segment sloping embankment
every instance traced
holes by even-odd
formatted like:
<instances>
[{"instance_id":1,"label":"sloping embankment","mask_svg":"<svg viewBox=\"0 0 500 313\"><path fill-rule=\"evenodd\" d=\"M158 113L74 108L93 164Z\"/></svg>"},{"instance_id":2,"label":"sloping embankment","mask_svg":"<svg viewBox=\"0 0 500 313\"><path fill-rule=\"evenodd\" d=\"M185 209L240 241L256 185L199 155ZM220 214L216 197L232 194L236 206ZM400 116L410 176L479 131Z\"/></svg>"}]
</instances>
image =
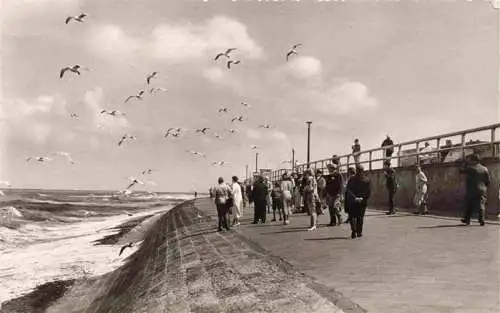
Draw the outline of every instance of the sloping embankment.
<instances>
[{"instance_id":1,"label":"sloping embankment","mask_svg":"<svg viewBox=\"0 0 500 313\"><path fill-rule=\"evenodd\" d=\"M215 221L208 216L196 219L192 201L188 201L167 212L150 228L140 248L133 254L122 267L101 277L77 281L65 291L62 297L48 305L46 311L50 313L103 312L244 312L343 312L335 304L341 299L332 299L330 290L323 290L309 279L299 274L285 264L268 255L263 251L234 232L219 233L215 231ZM365 312L354 304L344 312ZM209 201L202 201L201 205L211 205ZM30 312L45 312L36 309ZM2 312L21 312L12 310Z\"/></svg>"}]
</instances>

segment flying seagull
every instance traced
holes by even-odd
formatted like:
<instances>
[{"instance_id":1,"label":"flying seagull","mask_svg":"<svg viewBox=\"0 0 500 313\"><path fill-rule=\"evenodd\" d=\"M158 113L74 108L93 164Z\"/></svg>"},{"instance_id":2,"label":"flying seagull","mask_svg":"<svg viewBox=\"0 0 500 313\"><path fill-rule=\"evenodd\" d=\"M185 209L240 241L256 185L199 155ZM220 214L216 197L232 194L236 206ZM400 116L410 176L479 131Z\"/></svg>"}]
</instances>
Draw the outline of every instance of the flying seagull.
<instances>
[{"instance_id":1,"label":"flying seagull","mask_svg":"<svg viewBox=\"0 0 500 313\"><path fill-rule=\"evenodd\" d=\"M125 136L124 134L118 143L119 147L120 146L127 140L135 140L136 138L135 136L127 134L125 134Z\"/></svg>"},{"instance_id":2,"label":"flying seagull","mask_svg":"<svg viewBox=\"0 0 500 313\"><path fill-rule=\"evenodd\" d=\"M220 113L226 113L230 110L227 108L221 108L217 111Z\"/></svg>"},{"instance_id":3,"label":"flying seagull","mask_svg":"<svg viewBox=\"0 0 500 313\"><path fill-rule=\"evenodd\" d=\"M241 102L242 105L246 107L247 107L251 106L249 104L245 102Z\"/></svg>"},{"instance_id":4,"label":"flying seagull","mask_svg":"<svg viewBox=\"0 0 500 313\"><path fill-rule=\"evenodd\" d=\"M231 64L235 64L236 65L241 63L241 61L239 60L236 61L230 60L227 62L227 68L230 69L231 69Z\"/></svg>"},{"instance_id":5,"label":"flying seagull","mask_svg":"<svg viewBox=\"0 0 500 313\"><path fill-rule=\"evenodd\" d=\"M125 113L119 112L121 111L114 110L112 111L102 110L101 109L100 114L107 114L115 117L120 116L125 116Z\"/></svg>"},{"instance_id":6,"label":"flying seagull","mask_svg":"<svg viewBox=\"0 0 500 313\"><path fill-rule=\"evenodd\" d=\"M231 132L229 133L234 133L239 132L237 130L233 129L228 129L227 131Z\"/></svg>"},{"instance_id":7,"label":"flying seagull","mask_svg":"<svg viewBox=\"0 0 500 313\"><path fill-rule=\"evenodd\" d=\"M198 133L201 133L206 134L206 131L210 129L211 128L208 128L204 127L206 128L196 129L197 134Z\"/></svg>"},{"instance_id":8,"label":"flying seagull","mask_svg":"<svg viewBox=\"0 0 500 313\"><path fill-rule=\"evenodd\" d=\"M296 50L299 46L302 46L302 44L298 43L300 44L295 44L292 48L287 54L286 56L286 60L288 61L290 56L292 55L296 55L298 54Z\"/></svg>"},{"instance_id":9,"label":"flying seagull","mask_svg":"<svg viewBox=\"0 0 500 313\"><path fill-rule=\"evenodd\" d=\"M148 174L152 174L153 170L152 169L149 169L142 171L141 175L142 174L143 175Z\"/></svg>"},{"instance_id":10,"label":"flying seagull","mask_svg":"<svg viewBox=\"0 0 500 313\"><path fill-rule=\"evenodd\" d=\"M205 157L205 154L203 153L190 150L187 151L190 152L192 155L197 156Z\"/></svg>"},{"instance_id":11,"label":"flying seagull","mask_svg":"<svg viewBox=\"0 0 500 313\"><path fill-rule=\"evenodd\" d=\"M258 146L254 145L252 145L251 148L253 150L258 149Z\"/></svg>"},{"instance_id":12,"label":"flying seagull","mask_svg":"<svg viewBox=\"0 0 500 313\"><path fill-rule=\"evenodd\" d=\"M168 90L162 87L155 87L153 88L152 87L149 91L151 95L152 94L162 91L165 92Z\"/></svg>"},{"instance_id":13,"label":"flying seagull","mask_svg":"<svg viewBox=\"0 0 500 313\"><path fill-rule=\"evenodd\" d=\"M156 78L156 77L158 73L159 72L154 71L156 72L154 72L147 76L146 81L148 85L150 84L150 80L154 78Z\"/></svg>"},{"instance_id":14,"label":"flying seagull","mask_svg":"<svg viewBox=\"0 0 500 313\"><path fill-rule=\"evenodd\" d=\"M133 242L132 242L128 243L128 244L121 247L119 254L120 257L121 255L126 248L130 248L133 247Z\"/></svg>"},{"instance_id":15,"label":"flying seagull","mask_svg":"<svg viewBox=\"0 0 500 313\"><path fill-rule=\"evenodd\" d=\"M58 156L62 156L66 158L71 164L75 164L74 160L72 159L70 154L67 152L55 152L54 155Z\"/></svg>"},{"instance_id":16,"label":"flying seagull","mask_svg":"<svg viewBox=\"0 0 500 313\"><path fill-rule=\"evenodd\" d=\"M231 49L227 49L226 52L217 54L215 58L214 57L214 61L216 61L222 56L224 56L229 59L230 58L229 53L230 53L235 50L238 50L235 48L229 48Z\"/></svg>"},{"instance_id":17,"label":"flying seagull","mask_svg":"<svg viewBox=\"0 0 500 313\"><path fill-rule=\"evenodd\" d=\"M83 18L87 17L87 14L83 13L79 14L81 15L75 16L68 16L65 21L66 25L67 24L72 20L79 22L84 22Z\"/></svg>"},{"instance_id":18,"label":"flying seagull","mask_svg":"<svg viewBox=\"0 0 500 313\"><path fill-rule=\"evenodd\" d=\"M9 181L0 181L0 185L6 185L9 189L11 186L11 185Z\"/></svg>"},{"instance_id":19,"label":"flying seagull","mask_svg":"<svg viewBox=\"0 0 500 313\"><path fill-rule=\"evenodd\" d=\"M70 118L75 119L79 119L79 116L75 113L71 113Z\"/></svg>"},{"instance_id":20,"label":"flying seagull","mask_svg":"<svg viewBox=\"0 0 500 313\"><path fill-rule=\"evenodd\" d=\"M145 185L143 184L146 184L142 181L132 177L130 179L131 181L127 188L125 189L127 190L131 188L137 184Z\"/></svg>"},{"instance_id":21,"label":"flying seagull","mask_svg":"<svg viewBox=\"0 0 500 313\"><path fill-rule=\"evenodd\" d=\"M213 161L212 166L223 166L227 163L223 161L219 161L218 162L214 162Z\"/></svg>"},{"instance_id":22,"label":"flying seagull","mask_svg":"<svg viewBox=\"0 0 500 313\"><path fill-rule=\"evenodd\" d=\"M264 128L269 129L272 127L268 124L264 124L266 125L261 124L260 126L259 124L259 128Z\"/></svg>"},{"instance_id":23,"label":"flying seagull","mask_svg":"<svg viewBox=\"0 0 500 313\"><path fill-rule=\"evenodd\" d=\"M219 139L223 139L221 135L217 134L213 135L215 136L215 138Z\"/></svg>"},{"instance_id":24,"label":"flying seagull","mask_svg":"<svg viewBox=\"0 0 500 313\"><path fill-rule=\"evenodd\" d=\"M125 103L129 101L130 99L135 98L139 100L143 100L142 95L143 97L144 91L145 90L140 90L137 95L129 96L125 101Z\"/></svg>"},{"instance_id":25,"label":"flying seagull","mask_svg":"<svg viewBox=\"0 0 500 313\"><path fill-rule=\"evenodd\" d=\"M72 72L76 74L81 75L80 70L83 69L80 65L75 65L71 67L68 67L70 66L62 68L60 72L60 79L62 79L65 73L68 71Z\"/></svg>"},{"instance_id":26,"label":"flying seagull","mask_svg":"<svg viewBox=\"0 0 500 313\"><path fill-rule=\"evenodd\" d=\"M52 158L44 156L40 156L42 157L30 157L26 158L26 160L27 162L32 161L43 162L48 161L52 161Z\"/></svg>"},{"instance_id":27,"label":"flying seagull","mask_svg":"<svg viewBox=\"0 0 500 313\"><path fill-rule=\"evenodd\" d=\"M164 137L168 137L169 135L174 137L178 137L180 134L181 128L169 128L165 133Z\"/></svg>"},{"instance_id":28,"label":"flying seagull","mask_svg":"<svg viewBox=\"0 0 500 313\"><path fill-rule=\"evenodd\" d=\"M232 117L234 118L230 121L233 122L238 121L242 122L243 120L243 116L238 116L240 117Z\"/></svg>"}]
</instances>

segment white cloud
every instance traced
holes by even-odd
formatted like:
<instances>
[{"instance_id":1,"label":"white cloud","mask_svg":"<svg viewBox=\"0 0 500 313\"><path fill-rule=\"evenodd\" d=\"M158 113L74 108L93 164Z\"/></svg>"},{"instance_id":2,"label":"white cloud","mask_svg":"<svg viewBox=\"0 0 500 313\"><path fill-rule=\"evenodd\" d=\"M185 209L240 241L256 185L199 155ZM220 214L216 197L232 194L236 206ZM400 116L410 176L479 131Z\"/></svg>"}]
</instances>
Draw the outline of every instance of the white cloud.
<instances>
[{"instance_id":1,"label":"white cloud","mask_svg":"<svg viewBox=\"0 0 500 313\"><path fill-rule=\"evenodd\" d=\"M346 82L339 86L335 86L330 89L326 92L326 95L329 106L332 110L339 110L342 112L344 112L362 109L367 109L376 107L378 104L376 99L372 97L368 94L368 88L361 83L357 82Z\"/></svg>"},{"instance_id":2,"label":"white cloud","mask_svg":"<svg viewBox=\"0 0 500 313\"><path fill-rule=\"evenodd\" d=\"M247 129L246 133L248 138L254 139L258 139L261 138L261 133L259 131L252 129Z\"/></svg>"},{"instance_id":3,"label":"white cloud","mask_svg":"<svg viewBox=\"0 0 500 313\"><path fill-rule=\"evenodd\" d=\"M279 140L287 140L288 138L288 136L283 132L275 130L272 134L272 138Z\"/></svg>"},{"instance_id":4,"label":"white cloud","mask_svg":"<svg viewBox=\"0 0 500 313\"><path fill-rule=\"evenodd\" d=\"M184 23L174 24L161 24L156 26L147 38L129 36L119 26L113 25L98 26L89 33L89 43L91 50L103 56L115 58L119 55L130 55L136 51L138 57L151 57L174 63L183 62L190 62L194 60L211 59L219 52L231 47L239 49L233 52L236 58L260 58L263 54L262 49L250 38L245 25L233 19L222 16L218 16L199 24Z\"/></svg>"},{"instance_id":5,"label":"white cloud","mask_svg":"<svg viewBox=\"0 0 500 313\"><path fill-rule=\"evenodd\" d=\"M203 76L209 80L210 81L215 83L220 82L222 82L224 78L224 71L220 68L215 67L211 67L203 70Z\"/></svg>"},{"instance_id":6,"label":"white cloud","mask_svg":"<svg viewBox=\"0 0 500 313\"><path fill-rule=\"evenodd\" d=\"M2 102L2 109L0 112L1 119L5 122L6 132L17 137L25 137L37 144L44 144L48 139L52 132L52 122L54 117L58 116L62 116L66 114L66 100L57 94L52 96L43 95L31 100L22 99L6 100Z\"/></svg>"},{"instance_id":7,"label":"white cloud","mask_svg":"<svg viewBox=\"0 0 500 313\"><path fill-rule=\"evenodd\" d=\"M100 112L104 109L103 105L104 95L102 88L96 88L85 93L85 102L90 109L93 116L93 120L95 124L96 130L98 130L98 125L102 126L104 130L114 133L120 131L124 128L129 127L129 123L125 116L119 117L114 117L107 114L101 114Z\"/></svg>"},{"instance_id":8,"label":"white cloud","mask_svg":"<svg viewBox=\"0 0 500 313\"><path fill-rule=\"evenodd\" d=\"M307 78L320 75L322 71L322 67L321 62L317 59L312 57L306 56L299 56L292 59L287 63L288 68L293 75L300 78Z\"/></svg>"}]
</instances>

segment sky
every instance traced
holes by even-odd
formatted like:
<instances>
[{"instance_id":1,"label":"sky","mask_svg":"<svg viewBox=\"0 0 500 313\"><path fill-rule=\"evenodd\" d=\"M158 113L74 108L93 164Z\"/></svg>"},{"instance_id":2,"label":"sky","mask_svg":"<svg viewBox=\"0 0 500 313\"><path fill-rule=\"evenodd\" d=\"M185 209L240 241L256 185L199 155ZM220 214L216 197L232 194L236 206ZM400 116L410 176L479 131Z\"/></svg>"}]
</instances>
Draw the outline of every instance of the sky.
<instances>
[{"instance_id":1,"label":"sky","mask_svg":"<svg viewBox=\"0 0 500 313\"><path fill-rule=\"evenodd\" d=\"M91 189L120 190L127 186L129 177L149 168L155 171L145 179L156 183L149 190L170 192L204 190L221 176L227 179L234 175L244 178L246 164L252 172L255 167L255 153L259 152L259 168L283 168L294 147L298 161L306 161L307 120L311 120L311 160L349 153L353 139L358 138L363 150L378 147L387 133L397 142L496 123L499 119L499 12L487 1L312 1L92 0L3 0L2 4L0 140L0 180L9 180L14 188ZM124 103L125 98L147 87L145 77L154 71L159 72L149 87L162 87L168 90ZM70 152L75 165L60 156L49 162L26 162L27 156L49 156L58 151ZM230 55L241 62L228 70L224 60L214 61L214 56L228 48L238 48ZM86 68L79 76L69 72L59 79L60 68L76 64ZM89 14L85 22L64 24L65 18L81 13ZM163 138L169 127L182 127L180 138ZM119 118L100 114L100 110L118 110L126 114ZM296 42L302 44L287 63L285 55ZM117 144L124 133L133 135L138 139ZM194 128L210 127L206 135L194 133ZM232 116L244 115L244 122L231 123ZM206 158L191 155L188 150L206 153ZM226 167L212 166L215 161L226 161ZM218 113L221 107L228 107L229 113ZM259 128L259 124L270 124L270 129ZM80 119L69 118L74 112ZM239 130L232 135L229 128Z\"/></svg>"}]
</instances>

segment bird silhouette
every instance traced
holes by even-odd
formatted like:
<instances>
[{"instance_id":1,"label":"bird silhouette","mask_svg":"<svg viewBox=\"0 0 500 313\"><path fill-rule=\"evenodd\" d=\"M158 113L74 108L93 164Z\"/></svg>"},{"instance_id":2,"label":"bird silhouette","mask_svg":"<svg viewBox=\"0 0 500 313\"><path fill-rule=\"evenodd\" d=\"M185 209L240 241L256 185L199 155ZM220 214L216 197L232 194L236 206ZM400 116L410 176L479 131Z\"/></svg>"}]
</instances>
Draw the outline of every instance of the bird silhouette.
<instances>
[{"instance_id":1,"label":"bird silhouette","mask_svg":"<svg viewBox=\"0 0 500 313\"><path fill-rule=\"evenodd\" d=\"M150 174L148 175L152 174L153 170L152 169L148 169L141 172L142 175Z\"/></svg>"},{"instance_id":2,"label":"bird silhouette","mask_svg":"<svg viewBox=\"0 0 500 313\"><path fill-rule=\"evenodd\" d=\"M156 78L157 74L159 73L155 71L156 72L154 72L147 76L146 81L149 86L151 79Z\"/></svg>"},{"instance_id":3,"label":"bird silhouette","mask_svg":"<svg viewBox=\"0 0 500 313\"><path fill-rule=\"evenodd\" d=\"M260 128L270 129L272 127L268 124L264 124L266 125L259 125L259 129Z\"/></svg>"},{"instance_id":4,"label":"bird silhouette","mask_svg":"<svg viewBox=\"0 0 500 313\"><path fill-rule=\"evenodd\" d=\"M241 63L241 61L239 60L236 61L230 60L227 62L227 68L230 69L231 69L231 64L235 64L236 65Z\"/></svg>"},{"instance_id":5,"label":"bird silhouette","mask_svg":"<svg viewBox=\"0 0 500 313\"><path fill-rule=\"evenodd\" d=\"M198 133L206 134L206 131L210 129L211 128L208 128L204 127L206 128L196 129L197 134Z\"/></svg>"},{"instance_id":6,"label":"bird silhouette","mask_svg":"<svg viewBox=\"0 0 500 313\"><path fill-rule=\"evenodd\" d=\"M81 75L80 70L83 68L79 65L75 65L71 67L65 67L61 69L60 74L60 79L62 79L65 73L68 71L72 72L78 75Z\"/></svg>"},{"instance_id":7,"label":"bird silhouette","mask_svg":"<svg viewBox=\"0 0 500 313\"><path fill-rule=\"evenodd\" d=\"M151 95L152 94L162 91L165 92L168 90L162 87L155 87L153 88L152 87L149 91Z\"/></svg>"},{"instance_id":8,"label":"bird silhouette","mask_svg":"<svg viewBox=\"0 0 500 313\"><path fill-rule=\"evenodd\" d=\"M81 15L75 16L68 16L65 21L66 25L67 24L72 20L79 22L84 22L84 18L87 17L87 14L83 13L79 14Z\"/></svg>"},{"instance_id":9,"label":"bird silhouette","mask_svg":"<svg viewBox=\"0 0 500 313\"><path fill-rule=\"evenodd\" d=\"M245 102L241 102L242 105L246 107L250 107L250 105L249 104Z\"/></svg>"},{"instance_id":10,"label":"bird silhouette","mask_svg":"<svg viewBox=\"0 0 500 313\"><path fill-rule=\"evenodd\" d=\"M126 248L130 248L133 247L133 242L129 242L128 244L121 247L119 254L120 257L121 255Z\"/></svg>"},{"instance_id":11,"label":"bird silhouette","mask_svg":"<svg viewBox=\"0 0 500 313\"><path fill-rule=\"evenodd\" d=\"M27 163L28 162L33 161L41 162L50 161L54 160L52 158L45 156L41 156L39 157L30 157L26 158Z\"/></svg>"},{"instance_id":12,"label":"bird silhouette","mask_svg":"<svg viewBox=\"0 0 500 313\"><path fill-rule=\"evenodd\" d=\"M258 149L258 146L254 145L252 145L251 148L253 150Z\"/></svg>"},{"instance_id":13,"label":"bird silhouette","mask_svg":"<svg viewBox=\"0 0 500 313\"><path fill-rule=\"evenodd\" d=\"M125 116L125 113L119 112L121 111L114 110L112 111L102 110L101 109L100 114L108 114L108 115L116 117L121 116Z\"/></svg>"},{"instance_id":14,"label":"bird silhouette","mask_svg":"<svg viewBox=\"0 0 500 313\"><path fill-rule=\"evenodd\" d=\"M135 178L131 177L131 181L129 185L127 186L126 190L130 189L131 188L137 184L145 185L143 184L146 184L142 181Z\"/></svg>"},{"instance_id":15,"label":"bird silhouette","mask_svg":"<svg viewBox=\"0 0 500 313\"><path fill-rule=\"evenodd\" d=\"M135 140L136 138L135 136L127 134L125 134L125 136L124 134L118 143L118 146L121 146L125 141L130 140Z\"/></svg>"},{"instance_id":16,"label":"bird silhouette","mask_svg":"<svg viewBox=\"0 0 500 313\"><path fill-rule=\"evenodd\" d=\"M238 121L242 122L243 120L243 116L238 116L240 117L232 117L234 118L230 121L233 122Z\"/></svg>"},{"instance_id":17,"label":"bird silhouette","mask_svg":"<svg viewBox=\"0 0 500 313\"><path fill-rule=\"evenodd\" d=\"M299 43L300 44L295 44L292 48L287 54L286 56L286 60L288 61L290 56L295 55L297 55L298 54L296 50L299 47L303 45Z\"/></svg>"},{"instance_id":18,"label":"bird silhouette","mask_svg":"<svg viewBox=\"0 0 500 313\"><path fill-rule=\"evenodd\" d=\"M226 113L230 110L227 108L221 108L217 111L220 113Z\"/></svg>"},{"instance_id":19,"label":"bird silhouette","mask_svg":"<svg viewBox=\"0 0 500 313\"><path fill-rule=\"evenodd\" d=\"M170 128L165 132L164 137L172 136L174 137L178 137L180 134L181 128Z\"/></svg>"},{"instance_id":20,"label":"bird silhouette","mask_svg":"<svg viewBox=\"0 0 500 313\"><path fill-rule=\"evenodd\" d=\"M224 56L229 59L230 58L229 53L230 53L235 50L238 50L235 48L231 48L227 49L224 53L221 53L217 54L215 58L213 59L216 61L222 56Z\"/></svg>"},{"instance_id":21,"label":"bird silhouette","mask_svg":"<svg viewBox=\"0 0 500 313\"><path fill-rule=\"evenodd\" d=\"M70 118L75 119L79 119L79 116L75 113L71 113Z\"/></svg>"},{"instance_id":22,"label":"bird silhouette","mask_svg":"<svg viewBox=\"0 0 500 313\"><path fill-rule=\"evenodd\" d=\"M234 133L239 132L237 130L233 129L227 129L227 131L231 133Z\"/></svg>"},{"instance_id":23,"label":"bird silhouette","mask_svg":"<svg viewBox=\"0 0 500 313\"><path fill-rule=\"evenodd\" d=\"M144 92L144 90L140 90L137 95L133 95L126 98L125 103L134 98L136 98L138 100L143 100L143 97L142 99Z\"/></svg>"},{"instance_id":24,"label":"bird silhouette","mask_svg":"<svg viewBox=\"0 0 500 313\"><path fill-rule=\"evenodd\" d=\"M188 150L188 152L195 156L198 156L205 157L205 154L203 153L191 150Z\"/></svg>"}]
</instances>

